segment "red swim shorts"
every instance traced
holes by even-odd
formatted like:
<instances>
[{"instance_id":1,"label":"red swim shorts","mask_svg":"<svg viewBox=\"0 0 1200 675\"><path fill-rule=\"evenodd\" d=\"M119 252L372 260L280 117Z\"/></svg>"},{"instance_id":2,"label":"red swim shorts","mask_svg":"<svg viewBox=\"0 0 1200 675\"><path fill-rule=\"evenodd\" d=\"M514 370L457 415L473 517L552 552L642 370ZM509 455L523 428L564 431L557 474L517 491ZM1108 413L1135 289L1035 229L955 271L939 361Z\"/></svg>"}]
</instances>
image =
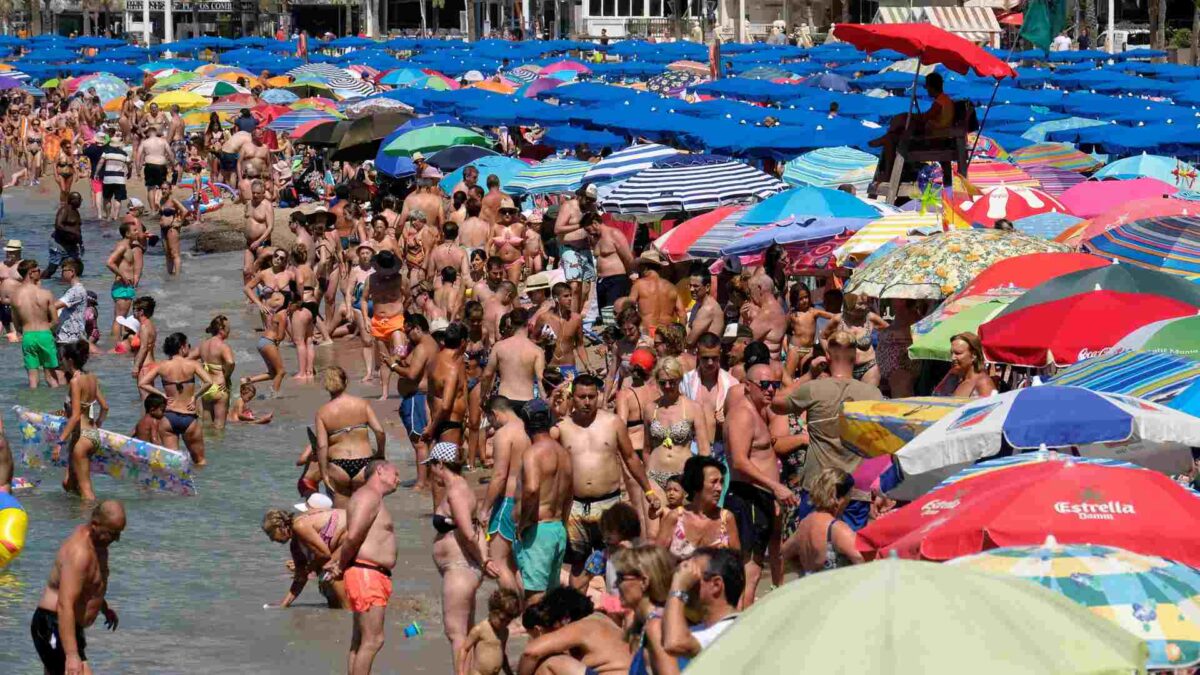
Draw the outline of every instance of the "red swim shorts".
<instances>
[{"instance_id":1,"label":"red swim shorts","mask_svg":"<svg viewBox=\"0 0 1200 675\"><path fill-rule=\"evenodd\" d=\"M392 582L390 577L381 572L379 568L372 564L368 567L355 564L344 572L343 577L351 610L357 613L363 613L376 606L386 608L392 591Z\"/></svg>"}]
</instances>

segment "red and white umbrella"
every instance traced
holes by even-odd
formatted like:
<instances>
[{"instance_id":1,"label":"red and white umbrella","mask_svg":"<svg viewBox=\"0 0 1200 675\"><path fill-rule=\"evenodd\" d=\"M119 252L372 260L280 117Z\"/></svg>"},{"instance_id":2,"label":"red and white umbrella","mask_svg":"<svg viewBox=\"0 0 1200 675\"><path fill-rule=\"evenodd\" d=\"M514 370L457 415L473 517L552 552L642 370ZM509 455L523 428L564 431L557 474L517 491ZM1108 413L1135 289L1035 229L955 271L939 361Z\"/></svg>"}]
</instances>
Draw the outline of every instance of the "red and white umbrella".
<instances>
[{"instance_id":1,"label":"red and white umbrella","mask_svg":"<svg viewBox=\"0 0 1200 675\"><path fill-rule=\"evenodd\" d=\"M1071 213L1058 199L1039 189L1026 187L999 186L984 189L983 194L974 200L962 203L961 208L969 221L991 227L997 219L1016 220L1049 212Z\"/></svg>"}]
</instances>

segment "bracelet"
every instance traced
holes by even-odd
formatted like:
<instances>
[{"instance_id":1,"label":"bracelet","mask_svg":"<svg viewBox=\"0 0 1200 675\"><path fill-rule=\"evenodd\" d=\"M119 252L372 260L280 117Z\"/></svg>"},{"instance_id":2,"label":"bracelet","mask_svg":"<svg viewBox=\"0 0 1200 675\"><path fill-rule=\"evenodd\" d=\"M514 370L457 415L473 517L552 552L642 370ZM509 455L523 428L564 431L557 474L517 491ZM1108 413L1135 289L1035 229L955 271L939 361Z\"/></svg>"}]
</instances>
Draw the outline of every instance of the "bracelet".
<instances>
[{"instance_id":1,"label":"bracelet","mask_svg":"<svg viewBox=\"0 0 1200 675\"><path fill-rule=\"evenodd\" d=\"M690 597L688 593L684 591L672 590L669 593L669 597L677 598L686 605L690 601Z\"/></svg>"}]
</instances>

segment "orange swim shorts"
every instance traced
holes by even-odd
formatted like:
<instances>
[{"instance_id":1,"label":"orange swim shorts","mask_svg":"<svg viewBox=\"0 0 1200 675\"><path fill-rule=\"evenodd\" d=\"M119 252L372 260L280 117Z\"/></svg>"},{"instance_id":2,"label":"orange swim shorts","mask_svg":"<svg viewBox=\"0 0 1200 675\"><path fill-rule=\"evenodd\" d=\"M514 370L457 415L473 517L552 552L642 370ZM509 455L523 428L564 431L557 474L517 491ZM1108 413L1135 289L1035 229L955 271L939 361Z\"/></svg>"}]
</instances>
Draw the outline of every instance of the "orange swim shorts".
<instances>
[{"instance_id":1,"label":"orange swim shorts","mask_svg":"<svg viewBox=\"0 0 1200 675\"><path fill-rule=\"evenodd\" d=\"M357 561L343 573L343 577L347 594L352 612L363 613L376 606L386 608L392 592L392 582L390 576L384 573L384 568L369 562Z\"/></svg>"},{"instance_id":2,"label":"orange swim shorts","mask_svg":"<svg viewBox=\"0 0 1200 675\"><path fill-rule=\"evenodd\" d=\"M386 341L390 338L392 334L404 329L404 319L403 315L397 315L390 317L381 317L377 315L371 319L370 332L377 339Z\"/></svg>"}]
</instances>

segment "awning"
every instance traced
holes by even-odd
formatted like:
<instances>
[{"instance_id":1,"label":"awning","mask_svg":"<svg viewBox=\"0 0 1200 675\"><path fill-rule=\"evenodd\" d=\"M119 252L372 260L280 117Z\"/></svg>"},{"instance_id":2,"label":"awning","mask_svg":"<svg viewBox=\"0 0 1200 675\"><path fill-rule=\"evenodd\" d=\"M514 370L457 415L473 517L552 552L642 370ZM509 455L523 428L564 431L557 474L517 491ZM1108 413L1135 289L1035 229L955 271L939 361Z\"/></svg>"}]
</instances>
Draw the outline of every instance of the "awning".
<instances>
[{"instance_id":1,"label":"awning","mask_svg":"<svg viewBox=\"0 0 1200 675\"><path fill-rule=\"evenodd\" d=\"M1001 29L991 8L984 7L926 7L929 23L956 34L972 42L990 42L995 34L1001 33Z\"/></svg>"},{"instance_id":2,"label":"awning","mask_svg":"<svg viewBox=\"0 0 1200 675\"><path fill-rule=\"evenodd\" d=\"M962 4L966 7L984 7L1001 10L1013 10L1021 4L1021 0L967 0Z\"/></svg>"},{"instance_id":3,"label":"awning","mask_svg":"<svg viewBox=\"0 0 1200 675\"><path fill-rule=\"evenodd\" d=\"M909 8L907 7L879 7L872 23L881 24L925 23L926 21L922 13L922 7Z\"/></svg>"}]
</instances>

